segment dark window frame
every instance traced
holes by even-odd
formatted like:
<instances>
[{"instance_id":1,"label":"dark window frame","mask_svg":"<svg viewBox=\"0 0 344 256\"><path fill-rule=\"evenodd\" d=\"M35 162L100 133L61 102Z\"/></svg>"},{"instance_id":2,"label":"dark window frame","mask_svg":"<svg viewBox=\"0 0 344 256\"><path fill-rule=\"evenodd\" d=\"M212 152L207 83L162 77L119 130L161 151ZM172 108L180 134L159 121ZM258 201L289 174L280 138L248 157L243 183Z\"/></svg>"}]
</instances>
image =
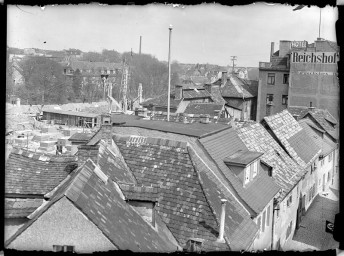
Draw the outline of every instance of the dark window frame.
<instances>
[{"instance_id":1,"label":"dark window frame","mask_svg":"<svg viewBox=\"0 0 344 256\"><path fill-rule=\"evenodd\" d=\"M288 105L288 95L282 95L282 105Z\"/></svg>"},{"instance_id":2,"label":"dark window frame","mask_svg":"<svg viewBox=\"0 0 344 256\"><path fill-rule=\"evenodd\" d=\"M267 76L267 84L270 85L275 85L276 75L275 73L268 73Z\"/></svg>"},{"instance_id":3,"label":"dark window frame","mask_svg":"<svg viewBox=\"0 0 344 256\"><path fill-rule=\"evenodd\" d=\"M289 74L283 74L283 84L289 84Z\"/></svg>"},{"instance_id":4,"label":"dark window frame","mask_svg":"<svg viewBox=\"0 0 344 256\"><path fill-rule=\"evenodd\" d=\"M266 104L270 104L273 103L274 98L274 94L267 94L266 97Z\"/></svg>"}]
</instances>

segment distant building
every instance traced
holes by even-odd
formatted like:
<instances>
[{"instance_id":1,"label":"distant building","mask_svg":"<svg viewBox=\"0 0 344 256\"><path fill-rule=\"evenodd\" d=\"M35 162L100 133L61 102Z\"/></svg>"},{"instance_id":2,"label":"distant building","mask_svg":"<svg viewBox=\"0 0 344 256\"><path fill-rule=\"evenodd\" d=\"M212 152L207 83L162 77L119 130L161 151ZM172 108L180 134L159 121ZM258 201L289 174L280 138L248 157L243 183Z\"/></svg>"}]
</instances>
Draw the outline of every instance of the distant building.
<instances>
[{"instance_id":1,"label":"distant building","mask_svg":"<svg viewBox=\"0 0 344 256\"><path fill-rule=\"evenodd\" d=\"M311 106L323 109L327 109L335 118L338 118L339 100L339 90L337 74L338 48L337 43L319 38L314 42L310 44L305 41L288 41L284 40L280 41L278 52L274 52L274 43L271 43L271 47L270 62L259 62L259 76L260 84L259 89L257 117L257 121L261 121L263 117L275 114L285 109L289 106Z\"/></svg>"}]
</instances>

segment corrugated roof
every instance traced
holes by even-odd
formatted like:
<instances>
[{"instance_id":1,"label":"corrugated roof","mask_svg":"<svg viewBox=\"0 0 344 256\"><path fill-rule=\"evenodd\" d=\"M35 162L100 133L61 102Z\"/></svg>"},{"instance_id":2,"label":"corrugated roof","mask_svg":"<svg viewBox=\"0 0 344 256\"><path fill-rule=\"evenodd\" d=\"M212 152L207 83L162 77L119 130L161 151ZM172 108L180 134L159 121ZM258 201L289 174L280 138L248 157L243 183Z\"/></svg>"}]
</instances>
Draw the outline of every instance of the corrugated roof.
<instances>
[{"instance_id":1,"label":"corrugated roof","mask_svg":"<svg viewBox=\"0 0 344 256\"><path fill-rule=\"evenodd\" d=\"M52 205L65 196L91 221L95 224L110 241L120 250L130 250L134 252L169 252L177 250L177 244L171 241L168 230L164 224L160 222L159 228L155 229L149 224L129 205L122 199L120 191L115 182L110 179L105 183L101 180L95 172L96 167L91 160L87 160L82 169L77 173L69 184L57 194L55 194L54 198L50 201L36 213L32 220L17 231L6 243L6 247L36 220Z\"/></svg>"},{"instance_id":2,"label":"corrugated roof","mask_svg":"<svg viewBox=\"0 0 344 256\"><path fill-rule=\"evenodd\" d=\"M133 136L114 136L113 139L120 150L126 162L134 174L137 180L139 185L158 187L159 195L159 203L156 207L157 212L179 243L184 247L190 238L201 238L206 240L203 246L204 250L229 250L227 244L215 243L218 235L218 224L204 194L189 155L186 143L161 139Z\"/></svg>"},{"instance_id":3,"label":"corrugated roof","mask_svg":"<svg viewBox=\"0 0 344 256\"><path fill-rule=\"evenodd\" d=\"M218 116L223 108L223 104L205 103L190 103L186 108L184 112L184 113L191 114L208 114L212 116Z\"/></svg>"},{"instance_id":4,"label":"corrugated roof","mask_svg":"<svg viewBox=\"0 0 344 256\"><path fill-rule=\"evenodd\" d=\"M283 111L277 114L263 118L280 142L285 148L288 153L301 167L306 168L317 156L320 153L321 149L309 138L307 134L300 125L287 110L283 110Z\"/></svg>"},{"instance_id":5,"label":"corrugated roof","mask_svg":"<svg viewBox=\"0 0 344 256\"><path fill-rule=\"evenodd\" d=\"M233 154L239 150L243 150L247 151L248 149L238 136L234 129L228 129L206 137L199 140L215 161L229 182L237 192L243 201L247 204L253 215L259 214L278 192L279 188L265 172L260 171L255 179L248 184L248 186L244 187L242 182L224 162L225 158Z\"/></svg>"},{"instance_id":6,"label":"corrugated roof","mask_svg":"<svg viewBox=\"0 0 344 256\"><path fill-rule=\"evenodd\" d=\"M69 173L77 167L77 161L75 156L47 156L24 150L13 149L6 163L5 170L5 194L43 195L54 189L62 181L67 177Z\"/></svg>"},{"instance_id":7,"label":"corrugated roof","mask_svg":"<svg viewBox=\"0 0 344 256\"><path fill-rule=\"evenodd\" d=\"M246 145L248 149L252 151L256 151L264 153L260 159L269 165L273 168L272 172L274 180L278 186L282 189L280 195L280 201L284 198L305 173L305 170L295 162L273 138L263 126L258 123L248 125L237 130L238 135L242 142Z\"/></svg>"}]
</instances>

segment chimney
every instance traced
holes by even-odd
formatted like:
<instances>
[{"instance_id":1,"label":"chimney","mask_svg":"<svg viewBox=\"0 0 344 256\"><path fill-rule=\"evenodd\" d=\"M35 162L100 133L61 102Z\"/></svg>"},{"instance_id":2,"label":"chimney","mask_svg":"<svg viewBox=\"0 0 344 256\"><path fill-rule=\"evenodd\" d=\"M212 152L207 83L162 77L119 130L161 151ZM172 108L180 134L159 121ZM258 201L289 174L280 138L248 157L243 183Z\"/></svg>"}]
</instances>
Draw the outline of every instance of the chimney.
<instances>
[{"instance_id":1,"label":"chimney","mask_svg":"<svg viewBox=\"0 0 344 256\"><path fill-rule=\"evenodd\" d=\"M227 80L227 73L228 72L224 71L222 73L221 83L221 87L222 87L226 84Z\"/></svg>"},{"instance_id":2,"label":"chimney","mask_svg":"<svg viewBox=\"0 0 344 256\"><path fill-rule=\"evenodd\" d=\"M206 123L204 124L210 123L210 119L209 121L210 115L208 114L201 114L200 117L200 122L202 123Z\"/></svg>"},{"instance_id":3,"label":"chimney","mask_svg":"<svg viewBox=\"0 0 344 256\"><path fill-rule=\"evenodd\" d=\"M138 92L139 104L143 103L142 102L142 83L139 83Z\"/></svg>"},{"instance_id":4,"label":"chimney","mask_svg":"<svg viewBox=\"0 0 344 256\"><path fill-rule=\"evenodd\" d=\"M177 85L176 83L175 88L175 100L181 100L183 95L182 91L182 87L184 86L180 85Z\"/></svg>"},{"instance_id":5,"label":"chimney","mask_svg":"<svg viewBox=\"0 0 344 256\"><path fill-rule=\"evenodd\" d=\"M217 242L221 243L225 243L224 237L224 233L225 217L225 209L227 200L225 199L221 199L222 210L221 211L221 216L220 225L219 236L217 240Z\"/></svg>"},{"instance_id":6,"label":"chimney","mask_svg":"<svg viewBox=\"0 0 344 256\"><path fill-rule=\"evenodd\" d=\"M82 166L86 161L87 159L91 159L96 165L98 163L99 145L82 145L78 146L77 157L78 155L78 166Z\"/></svg>"},{"instance_id":7,"label":"chimney","mask_svg":"<svg viewBox=\"0 0 344 256\"><path fill-rule=\"evenodd\" d=\"M309 110L312 111L316 108L312 106L312 102L310 102Z\"/></svg>"},{"instance_id":8,"label":"chimney","mask_svg":"<svg viewBox=\"0 0 344 256\"><path fill-rule=\"evenodd\" d=\"M108 145L112 145L112 129L111 116L109 115L103 115L102 120L103 121L101 127L101 139L103 139L106 143Z\"/></svg>"},{"instance_id":9,"label":"chimney","mask_svg":"<svg viewBox=\"0 0 344 256\"><path fill-rule=\"evenodd\" d=\"M271 57L273 56L274 52L274 42L271 42L271 48L270 57ZM271 58L270 58L270 62L271 62Z\"/></svg>"}]
</instances>

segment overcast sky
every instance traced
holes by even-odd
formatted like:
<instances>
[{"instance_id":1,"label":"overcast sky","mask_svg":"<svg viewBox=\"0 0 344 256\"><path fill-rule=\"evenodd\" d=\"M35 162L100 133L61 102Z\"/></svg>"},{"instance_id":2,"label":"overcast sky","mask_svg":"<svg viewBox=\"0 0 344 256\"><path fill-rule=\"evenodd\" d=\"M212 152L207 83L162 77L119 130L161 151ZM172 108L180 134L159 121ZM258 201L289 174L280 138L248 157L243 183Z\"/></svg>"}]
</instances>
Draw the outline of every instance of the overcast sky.
<instances>
[{"instance_id":1,"label":"overcast sky","mask_svg":"<svg viewBox=\"0 0 344 256\"><path fill-rule=\"evenodd\" d=\"M257 67L260 61L269 61L270 43L275 41L275 50L278 50L279 40L305 40L311 43L318 37L320 11L318 7L305 8L294 12L292 6L278 4L272 5L258 3L253 5L232 7L215 4L207 4L195 6L177 7L154 4L145 6L103 6L96 4L91 5L47 6L43 9L39 7L23 6L8 6L8 25L7 36L8 46L20 48L37 48L51 50L59 50L75 48L85 51L100 51L104 49L113 49L119 52L130 51L139 52L140 35L142 38L142 53L151 54L161 60L168 60L168 25L173 24L171 51L171 59L183 63L205 63L223 65L231 64L231 56L237 56L237 66ZM337 8L327 6L321 10L321 37L336 42L335 25L338 15Z\"/></svg>"}]
</instances>

